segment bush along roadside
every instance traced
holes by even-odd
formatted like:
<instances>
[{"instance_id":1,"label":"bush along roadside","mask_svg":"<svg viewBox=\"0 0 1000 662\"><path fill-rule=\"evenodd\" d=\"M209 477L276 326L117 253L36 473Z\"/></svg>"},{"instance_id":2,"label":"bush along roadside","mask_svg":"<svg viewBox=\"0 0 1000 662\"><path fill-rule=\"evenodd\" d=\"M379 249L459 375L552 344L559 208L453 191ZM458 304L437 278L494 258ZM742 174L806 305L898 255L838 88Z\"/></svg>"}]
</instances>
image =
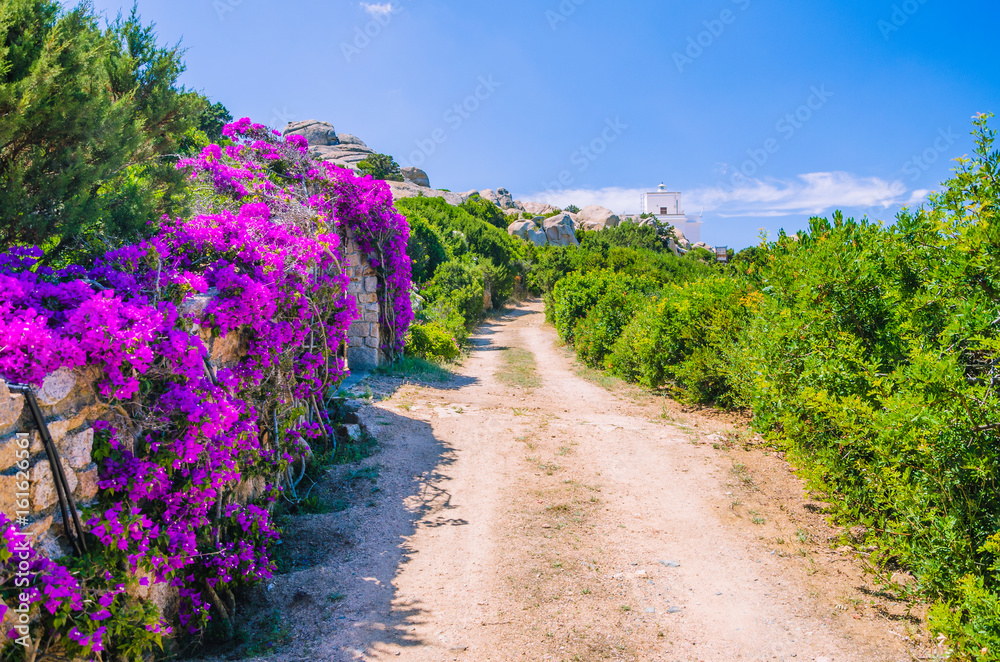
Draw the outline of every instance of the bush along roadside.
<instances>
[{"instance_id":1,"label":"bush along roadside","mask_svg":"<svg viewBox=\"0 0 1000 662\"><path fill-rule=\"evenodd\" d=\"M998 365L1000 358L1000 160L986 115L975 119L976 155L961 159L953 179L920 210L902 212L891 226L843 218L811 219L809 229L740 253L724 271L662 287L643 303L632 291L646 286L614 287L614 279L595 274L565 276L554 286L547 310L563 337L573 342L582 359L629 379L693 402L750 409L755 429L787 449L813 487L828 492L839 522L865 531L863 544L887 586L908 599L932 601L928 626L954 660L1000 660L1000 405ZM626 309L635 316L624 326L618 309ZM914 580L895 582L903 573Z\"/></svg>"},{"instance_id":2,"label":"bush along roadside","mask_svg":"<svg viewBox=\"0 0 1000 662\"><path fill-rule=\"evenodd\" d=\"M86 524L99 543L84 557L50 559L34 548L26 552L18 524L0 517L4 543L0 548L0 618L12 623L11 605L27 602L31 618L21 646L7 640L4 655L33 661L48 653L74 658L142 660L167 637L199 634L209 619L228 621L235 587L265 579L274 571L270 545L281 535L271 516L276 501L291 479L291 466L330 444L333 428L326 401L345 372L339 351L356 313L339 249L341 233L350 229L384 277L393 333L386 349L399 355L411 320L407 223L393 208L386 184L309 160L303 138L284 139L243 119L225 128L228 146L208 145L199 156L182 162L205 212L188 219L167 220L149 240L109 252L90 267L76 265L58 270L40 266L41 250L24 248L0 255L0 378L37 385L55 369L90 367L102 374L97 388L109 414L96 424L94 459L101 464L98 503L84 512ZM246 351L232 366L212 366L200 333L239 337ZM139 597L142 588L158 584L172 586L181 600L175 621L169 622L151 601Z\"/></svg>"},{"instance_id":3,"label":"bush along roadside","mask_svg":"<svg viewBox=\"0 0 1000 662\"><path fill-rule=\"evenodd\" d=\"M440 198L409 198L397 202L398 209L405 214L412 229L407 250L413 266L414 282L418 292L416 319L406 345L406 353L411 356L441 362L455 360L471 332L490 311L499 310L513 297L518 283L524 283L531 249L499 227L504 214L493 203L476 197L461 207L453 207Z\"/></svg>"},{"instance_id":4,"label":"bush along roadside","mask_svg":"<svg viewBox=\"0 0 1000 662\"><path fill-rule=\"evenodd\" d=\"M612 280L617 283L614 290L630 290L629 306L638 306L642 298L666 283L681 282L713 273L713 267L695 259L679 258L673 255L655 227L630 224L600 232L581 232L581 247L539 247L506 233L509 217L493 203L476 196L457 208L438 198L412 198L399 201L396 206L407 216L412 232L407 250L412 262L416 295L416 323L407 342L407 355L440 362L450 360L465 343L471 330L491 311L500 310L511 298L542 294L550 301L557 282L571 274L588 274L579 278L595 278L602 295ZM616 334L613 330L598 331L596 321L588 327L588 334L598 345L594 361L602 361L607 349L599 345ZM611 325L624 323L630 316L622 310ZM573 319L563 338L572 337L577 320Z\"/></svg>"}]
</instances>

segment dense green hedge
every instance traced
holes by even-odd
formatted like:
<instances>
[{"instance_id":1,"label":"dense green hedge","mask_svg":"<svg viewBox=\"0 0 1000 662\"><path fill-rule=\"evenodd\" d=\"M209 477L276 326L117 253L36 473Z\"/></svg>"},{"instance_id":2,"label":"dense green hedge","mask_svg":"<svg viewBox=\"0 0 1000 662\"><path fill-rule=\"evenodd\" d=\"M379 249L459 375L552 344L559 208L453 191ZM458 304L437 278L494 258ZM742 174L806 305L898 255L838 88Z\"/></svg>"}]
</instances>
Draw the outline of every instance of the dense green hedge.
<instances>
[{"instance_id":1,"label":"dense green hedge","mask_svg":"<svg viewBox=\"0 0 1000 662\"><path fill-rule=\"evenodd\" d=\"M809 230L768 243L737 256L727 272L663 287L624 327L608 311L635 305L598 276L565 276L554 286L549 308L563 338L576 341L578 354L591 364L608 344L604 338L594 345L591 328L621 329L604 364L614 373L654 388L667 387L686 400L743 407L752 410L755 428L789 450L813 485L828 492L841 522L862 526L875 563L887 572L906 569L917 579L911 587L894 586L901 594L935 600L930 622L935 636L943 632L957 660L1000 660L1000 393L1000 226L997 216L1000 193L1000 161L984 117L976 120L979 145L975 159L962 159L956 175L925 209L902 213L891 228L865 221L812 219Z\"/></svg>"},{"instance_id":2,"label":"dense green hedge","mask_svg":"<svg viewBox=\"0 0 1000 662\"><path fill-rule=\"evenodd\" d=\"M534 293L545 294L552 292L557 282L568 274L576 272L593 273L600 271L609 271L635 277L646 277L663 284L686 281L712 274L715 267L693 259L677 257L662 244L656 243L650 248L649 233L642 231L633 233L629 229L636 227L629 224L600 232L582 232L581 246L568 248L548 247L536 249L532 252L530 270L526 278L527 285Z\"/></svg>"},{"instance_id":3,"label":"dense green hedge","mask_svg":"<svg viewBox=\"0 0 1000 662\"><path fill-rule=\"evenodd\" d=\"M588 363L601 365L621 330L656 290L669 283L683 282L712 274L715 268L695 259L679 258L667 249L669 229L627 224L601 232L580 232L581 247L539 247L510 235L505 231L507 219L495 204L476 196L461 206L451 206L442 199L421 197L398 200L396 206L410 221L411 235L408 250L422 300L416 323L433 324L448 330L460 344L486 313L482 304L488 289L493 310L501 308L518 289L521 294L543 294L551 304L555 286L569 275L571 282L587 282L587 292L579 302L563 301L560 305L574 308L558 313L566 318L561 331L564 339L573 342L576 326L582 322ZM611 289L611 299L599 307L603 313L586 320L588 310ZM560 291L575 297L566 283ZM551 317L553 305L549 305L547 314Z\"/></svg>"},{"instance_id":4,"label":"dense green hedge","mask_svg":"<svg viewBox=\"0 0 1000 662\"><path fill-rule=\"evenodd\" d=\"M425 359L435 359L454 360L460 356L461 350L453 335L442 325L436 322L432 322L424 324L417 324L412 326L408 335L405 350L407 355Z\"/></svg>"},{"instance_id":5,"label":"dense green hedge","mask_svg":"<svg viewBox=\"0 0 1000 662\"><path fill-rule=\"evenodd\" d=\"M726 276L714 276L664 288L658 297L643 308L614 342L607 366L613 373L652 388L670 387L681 400L731 404L730 372L723 351L734 342L738 333L746 323L752 303L746 284Z\"/></svg>"},{"instance_id":6,"label":"dense green hedge","mask_svg":"<svg viewBox=\"0 0 1000 662\"><path fill-rule=\"evenodd\" d=\"M492 309L500 309L511 297L519 280L523 281L532 248L510 235L496 224L503 213L492 203L478 197L459 207L449 205L441 198L418 197L398 200L395 205L408 219L411 229L408 252L413 264L414 280L419 288L422 301L417 314L417 324L420 336L438 336L443 329L457 343L464 342L472 328L484 318L487 302ZM439 342L422 344L414 334L409 347L427 359L452 359L450 346ZM449 347L448 351L439 354L434 348Z\"/></svg>"},{"instance_id":7,"label":"dense green hedge","mask_svg":"<svg viewBox=\"0 0 1000 662\"><path fill-rule=\"evenodd\" d=\"M431 279L439 266L453 258L453 254L440 228L432 224L422 216L410 213L407 218L410 230L410 238L408 243L407 252L412 261L412 273L414 282L425 283ZM397 205L403 202L399 201Z\"/></svg>"}]
</instances>

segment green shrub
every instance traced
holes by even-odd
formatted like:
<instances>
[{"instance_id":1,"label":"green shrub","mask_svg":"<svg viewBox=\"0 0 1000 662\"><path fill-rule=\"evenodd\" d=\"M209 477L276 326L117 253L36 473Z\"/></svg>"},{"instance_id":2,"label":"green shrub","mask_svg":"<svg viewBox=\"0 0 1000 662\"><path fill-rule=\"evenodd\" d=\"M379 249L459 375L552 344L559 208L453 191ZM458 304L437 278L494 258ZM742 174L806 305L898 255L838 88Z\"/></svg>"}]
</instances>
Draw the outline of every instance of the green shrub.
<instances>
[{"instance_id":1,"label":"green shrub","mask_svg":"<svg viewBox=\"0 0 1000 662\"><path fill-rule=\"evenodd\" d=\"M479 194L474 194L464 203L459 207L472 216L506 232L507 228L511 222L501 208L492 202L483 198Z\"/></svg>"},{"instance_id":2,"label":"green shrub","mask_svg":"<svg viewBox=\"0 0 1000 662\"><path fill-rule=\"evenodd\" d=\"M627 322L626 316L617 313L614 309L615 305L630 300L629 306L638 305L638 296L655 291L659 286L658 280L648 277L632 277L607 271L594 273L573 273L558 282L551 293L552 321L562 339L570 343L575 342L578 328L595 308L599 309L588 327L589 342L598 342L595 348L602 358L606 352L596 348L610 345L614 340L609 334L617 334Z\"/></svg>"},{"instance_id":3,"label":"green shrub","mask_svg":"<svg viewBox=\"0 0 1000 662\"><path fill-rule=\"evenodd\" d=\"M412 325L406 339L405 354L425 359L449 361L456 359L461 353L460 347L451 333L440 323L433 322L424 324L418 323Z\"/></svg>"},{"instance_id":4,"label":"green shrub","mask_svg":"<svg viewBox=\"0 0 1000 662\"><path fill-rule=\"evenodd\" d=\"M436 320L446 321L457 313L467 329L471 329L483 318L485 293L484 284L484 275L482 269L476 265L466 261L454 260L443 264L438 268L433 279L429 282L423 294L430 304L429 309Z\"/></svg>"},{"instance_id":5,"label":"green shrub","mask_svg":"<svg viewBox=\"0 0 1000 662\"><path fill-rule=\"evenodd\" d=\"M574 346L578 357L588 366L597 368L605 367L605 361L622 332L634 317L637 311L645 307L651 299L649 294L634 289L619 281L606 292L590 310L586 317L576 325ZM626 287L615 286L622 284Z\"/></svg>"},{"instance_id":6,"label":"green shrub","mask_svg":"<svg viewBox=\"0 0 1000 662\"><path fill-rule=\"evenodd\" d=\"M970 574L959 579L955 592L956 597L947 601L941 601L932 606L928 614L928 625L932 637L936 639L942 635L946 638L942 642L950 651L947 659L959 662L1000 662L1000 595L987 587L983 577ZM993 549L993 554L999 550Z\"/></svg>"},{"instance_id":7,"label":"green shrub","mask_svg":"<svg viewBox=\"0 0 1000 662\"><path fill-rule=\"evenodd\" d=\"M454 299L446 298L434 302L425 308L418 317L419 322L433 322L447 330L450 335L456 339L460 346L465 344L470 334L471 326L462 313Z\"/></svg>"},{"instance_id":8,"label":"green shrub","mask_svg":"<svg viewBox=\"0 0 1000 662\"><path fill-rule=\"evenodd\" d=\"M589 273L572 273L558 282L553 289L551 296L552 321L561 339L569 343L574 341L576 326L603 297L615 276L609 272Z\"/></svg>"},{"instance_id":9,"label":"green shrub","mask_svg":"<svg viewBox=\"0 0 1000 662\"><path fill-rule=\"evenodd\" d=\"M653 366L647 375L662 375L662 380L671 382L675 393L682 401L731 405L732 396L729 384L729 369L724 350L731 345L747 322L755 300L745 284L727 277L716 276L665 289L659 308L659 318L654 326L654 353L647 358Z\"/></svg>"},{"instance_id":10,"label":"green shrub","mask_svg":"<svg viewBox=\"0 0 1000 662\"><path fill-rule=\"evenodd\" d=\"M418 284L426 283L432 277L439 266L451 259L451 251L439 228L430 224L426 219L418 215L412 215L408 220L410 228L410 236L407 248L407 253L411 260L413 279Z\"/></svg>"},{"instance_id":11,"label":"green shrub","mask_svg":"<svg viewBox=\"0 0 1000 662\"><path fill-rule=\"evenodd\" d=\"M529 290L543 294L550 293L561 279L574 272L594 273L607 270L628 276L648 278L662 284L685 282L719 272L719 267L692 260L679 258L663 247L654 249L604 241L601 237L604 233L585 233L583 246L566 248L548 247L534 249L531 255L532 269L526 280ZM622 243L627 243L635 239L642 246L647 235L637 235L631 239L623 234Z\"/></svg>"},{"instance_id":12,"label":"green shrub","mask_svg":"<svg viewBox=\"0 0 1000 662\"><path fill-rule=\"evenodd\" d=\"M437 229L451 254L457 258L468 256L477 261L486 257L492 262L490 283L496 307L500 307L509 299L514 288L516 273L514 265L530 254L531 249L522 245L521 241L511 237L505 231L469 213L466 208L450 206L441 198L408 198L396 202L398 208L412 223L418 218ZM475 210L484 205L493 205L487 201L482 201L483 205L474 202L469 208Z\"/></svg>"},{"instance_id":13,"label":"green shrub","mask_svg":"<svg viewBox=\"0 0 1000 662\"><path fill-rule=\"evenodd\" d=\"M924 209L902 212L891 227L834 215L832 220L812 218L808 230L739 253L728 267L700 263L696 253L683 269L648 250L592 242L589 249L557 256L539 253L538 282L556 282L547 303L558 331L589 357L607 347L600 320L611 313L600 309L614 282L608 271L560 276L565 269L591 263L625 278L648 273L666 283L658 299L638 309L615 342L607 363L615 374L654 387L670 386L682 399L746 407L753 412L753 427L787 448L811 486L826 492L840 523L864 526L871 557L886 583L904 597L938 600L929 617L934 636L941 634L951 660L1000 659L1000 325L1000 159L984 116L975 120L978 143L975 158L961 158L955 175ZM889 577L901 567L917 578L912 586L893 585Z\"/></svg>"},{"instance_id":14,"label":"green shrub","mask_svg":"<svg viewBox=\"0 0 1000 662\"><path fill-rule=\"evenodd\" d=\"M689 251L685 256L687 259L696 261L707 264L715 263L717 259L716 255L712 252L702 247L696 247Z\"/></svg>"},{"instance_id":15,"label":"green shrub","mask_svg":"<svg viewBox=\"0 0 1000 662\"><path fill-rule=\"evenodd\" d=\"M513 274L518 265L517 263L509 266L503 264L499 264L488 258L478 259L478 265L484 274L484 285L490 289L493 309L500 309L510 298L513 293L515 279Z\"/></svg>"},{"instance_id":16,"label":"green shrub","mask_svg":"<svg viewBox=\"0 0 1000 662\"><path fill-rule=\"evenodd\" d=\"M996 356L998 307L986 284L996 278L996 266L986 266L992 250L988 225L949 207L946 199L936 199L933 210L901 215L895 227L889 229L835 217L833 224L815 218L809 233L779 239L757 277L767 294L759 312L728 351L736 401L753 409L758 429L785 442L808 463L815 484L834 493L841 518L867 526L880 563L905 566L917 577L916 592L933 597L952 595L964 575L980 573L993 557L983 546L1000 526L1000 500L993 486L1000 477L1000 460L994 423L1000 408L988 367Z\"/></svg>"},{"instance_id":17,"label":"green shrub","mask_svg":"<svg viewBox=\"0 0 1000 662\"><path fill-rule=\"evenodd\" d=\"M612 349L608 365L612 372L623 379L638 382L650 388L669 387L678 399L691 402L712 403L727 399L730 393L727 385L728 368L722 349L732 342L742 323L741 312L744 308L739 284L730 279L716 277L667 287L662 291L655 304L642 310L641 315L625 328Z\"/></svg>"},{"instance_id":18,"label":"green shrub","mask_svg":"<svg viewBox=\"0 0 1000 662\"><path fill-rule=\"evenodd\" d=\"M644 306L636 310L632 319L622 330L620 336L616 339L606 360L608 369L615 375L627 381L641 384L650 388L656 388L662 381L662 375L652 372L660 367L652 362L654 336L653 331L659 319L660 303L659 297L649 299Z\"/></svg>"},{"instance_id":19,"label":"green shrub","mask_svg":"<svg viewBox=\"0 0 1000 662\"><path fill-rule=\"evenodd\" d=\"M573 246L564 248L546 246L535 250L532 268L527 280L527 289L540 294L550 294L558 282L569 274L575 272L593 272L603 270L602 260L600 256ZM551 309L547 305L546 310L547 319L551 320Z\"/></svg>"},{"instance_id":20,"label":"green shrub","mask_svg":"<svg viewBox=\"0 0 1000 662\"><path fill-rule=\"evenodd\" d=\"M605 254L612 247L643 249L651 251L663 251L666 247L666 240L669 235L669 226L664 226L663 229L650 225L641 226L630 222L625 222L616 227L598 231L583 232L581 244L584 249L595 251Z\"/></svg>"},{"instance_id":21,"label":"green shrub","mask_svg":"<svg viewBox=\"0 0 1000 662\"><path fill-rule=\"evenodd\" d=\"M403 181L399 165L394 158L388 155L379 153L375 153L368 156L357 164L358 170L364 174L370 175L376 179L392 181Z\"/></svg>"},{"instance_id":22,"label":"green shrub","mask_svg":"<svg viewBox=\"0 0 1000 662\"><path fill-rule=\"evenodd\" d=\"M519 258L519 241L507 235L506 230L495 226L471 214L464 208L451 206L441 198L424 198L405 198L396 202L397 209L409 219L412 215L421 216L431 224L439 228L446 237L453 232L460 232L465 238L471 252L491 259L498 263L507 264ZM456 256L463 254L456 251Z\"/></svg>"}]
</instances>

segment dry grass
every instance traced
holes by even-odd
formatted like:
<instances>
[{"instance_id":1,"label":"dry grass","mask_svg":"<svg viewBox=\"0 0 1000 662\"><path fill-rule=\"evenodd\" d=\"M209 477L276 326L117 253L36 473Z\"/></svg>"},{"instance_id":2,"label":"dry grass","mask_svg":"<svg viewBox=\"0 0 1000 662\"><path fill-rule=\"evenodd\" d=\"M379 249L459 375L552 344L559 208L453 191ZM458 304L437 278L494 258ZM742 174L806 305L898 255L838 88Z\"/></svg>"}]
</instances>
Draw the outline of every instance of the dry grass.
<instances>
[{"instance_id":1,"label":"dry grass","mask_svg":"<svg viewBox=\"0 0 1000 662\"><path fill-rule=\"evenodd\" d=\"M517 348L512 348L503 350L502 365L496 375L498 381L507 386L528 390L540 387L542 382L538 377L534 355L528 350Z\"/></svg>"}]
</instances>

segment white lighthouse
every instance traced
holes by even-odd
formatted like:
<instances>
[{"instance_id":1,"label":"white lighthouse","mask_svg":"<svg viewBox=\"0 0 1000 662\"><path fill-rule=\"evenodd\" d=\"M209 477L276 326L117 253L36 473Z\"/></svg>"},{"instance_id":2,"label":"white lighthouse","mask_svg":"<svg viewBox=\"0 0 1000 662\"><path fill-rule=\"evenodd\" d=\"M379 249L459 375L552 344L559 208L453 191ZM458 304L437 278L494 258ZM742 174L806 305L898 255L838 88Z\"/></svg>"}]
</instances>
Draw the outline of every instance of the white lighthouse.
<instances>
[{"instance_id":1,"label":"white lighthouse","mask_svg":"<svg viewBox=\"0 0 1000 662\"><path fill-rule=\"evenodd\" d=\"M701 231L702 219L700 215L689 215L685 213L681 204L682 193L668 191L664 184L660 184L657 191L643 194L642 201L642 213L654 215L660 223L668 223L682 233L687 240L693 244L701 242Z\"/></svg>"}]
</instances>

